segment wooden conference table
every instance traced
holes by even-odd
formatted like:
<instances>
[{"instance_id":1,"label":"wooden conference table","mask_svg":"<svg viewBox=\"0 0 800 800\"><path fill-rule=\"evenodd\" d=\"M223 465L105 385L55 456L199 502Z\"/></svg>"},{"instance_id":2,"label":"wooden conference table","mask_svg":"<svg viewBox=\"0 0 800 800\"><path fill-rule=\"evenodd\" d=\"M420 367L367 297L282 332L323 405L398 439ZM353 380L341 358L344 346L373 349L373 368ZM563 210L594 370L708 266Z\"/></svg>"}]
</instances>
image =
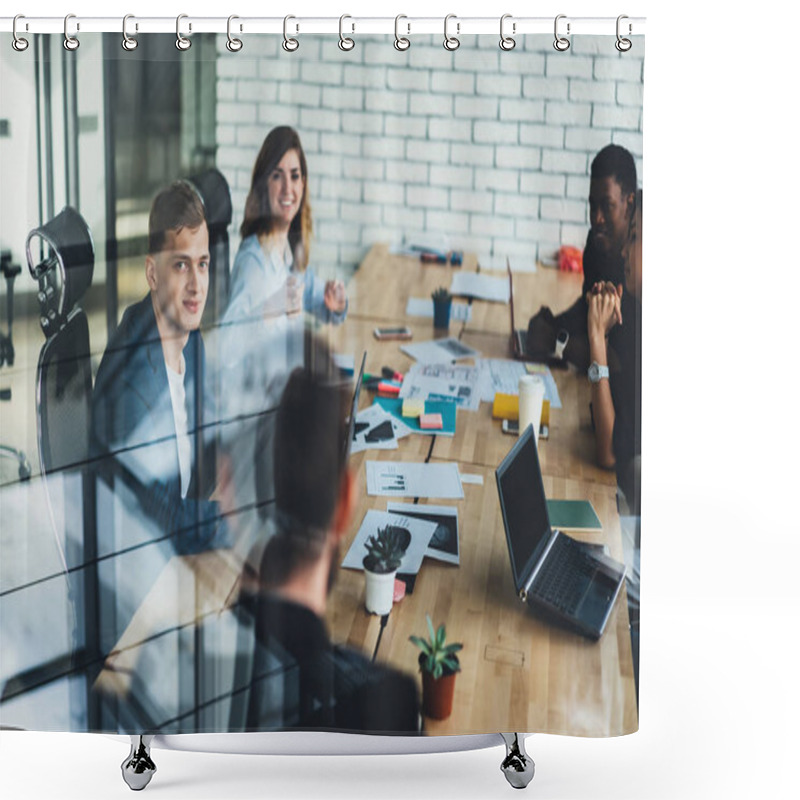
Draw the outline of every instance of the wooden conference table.
<instances>
[{"instance_id":1,"label":"wooden conference table","mask_svg":"<svg viewBox=\"0 0 800 800\"><path fill-rule=\"evenodd\" d=\"M367 614L364 607L364 579L361 571L341 570L328 603L327 622L332 639L372 655L380 636L377 659L416 675L418 650L407 637L426 632L426 613L437 624L446 623L448 640L464 642L452 716L444 721L424 720L429 734L454 734L521 731L590 736L622 735L638 728L626 595L623 590L601 639L596 643L538 620L519 600L513 584L494 471L513 443L491 416L491 406L483 402L477 412L458 410L455 437L414 435L400 440L398 450L367 450L350 457L360 483L360 501L342 555L347 551L367 509L386 509L386 498L366 495L365 460L456 461L460 471L483 483L464 483L464 500L419 500L420 504L454 504L459 508L460 566L425 559L413 589L394 609L382 634L379 617ZM400 351L400 342L375 340L371 332L378 324L407 324L418 342L435 337L431 320L404 316L408 297L427 297L439 285L449 286L454 267L422 264L414 257L391 255L385 245L374 245L348 287L350 306L346 323L326 333L337 352L356 354L356 364L367 349L366 371L376 373L386 364L404 373L413 361ZM613 473L596 467L589 413L590 389L584 377L571 370L553 370L563 408L551 411L549 440L540 440L539 449L546 495L554 499L589 499L600 517L602 532L568 532L575 537L607 545L613 557L623 560ZM236 563L224 552L172 558L127 629L99 679L99 686L123 695L128 686L125 676L137 661L137 645L154 626L151 608L158 607L163 623L188 622L235 597ZM579 295L582 277L539 266L538 272L514 274L516 325L521 328L542 303L559 312ZM451 323L449 334L478 349L484 357L509 358L510 307L475 300L469 323ZM477 270L476 259L467 255L461 270ZM361 407L373 402L369 392L361 392ZM176 596L175 586L196 588Z\"/></svg>"}]
</instances>

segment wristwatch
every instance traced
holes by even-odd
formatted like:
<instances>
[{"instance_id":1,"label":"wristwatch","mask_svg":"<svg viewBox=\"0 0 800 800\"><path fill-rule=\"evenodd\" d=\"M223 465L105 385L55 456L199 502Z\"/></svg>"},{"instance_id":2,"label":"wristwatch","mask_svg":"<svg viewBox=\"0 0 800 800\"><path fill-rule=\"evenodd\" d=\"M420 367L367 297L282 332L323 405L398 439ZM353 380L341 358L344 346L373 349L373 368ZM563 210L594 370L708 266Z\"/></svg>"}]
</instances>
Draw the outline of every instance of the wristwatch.
<instances>
[{"instance_id":1,"label":"wristwatch","mask_svg":"<svg viewBox=\"0 0 800 800\"><path fill-rule=\"evenodd\" d=\"M555 346L555 357L562 360L564 356L563 354L569 339L569 335L568 331L564 329L560 329L557 335Z\"/></svg>"},{"instance_id":2,"label":"wristwatch","mask_svg":"<svg viewBox=\"0 0 800 800\"><path fill-rule=\"evenodd\" d=\"M593 361L588 370L588 377L591 383L595 384L600 382L600 380L609 378L609 368L605 365L600 365L595 361Z\"/></svg>"}]
</instances>

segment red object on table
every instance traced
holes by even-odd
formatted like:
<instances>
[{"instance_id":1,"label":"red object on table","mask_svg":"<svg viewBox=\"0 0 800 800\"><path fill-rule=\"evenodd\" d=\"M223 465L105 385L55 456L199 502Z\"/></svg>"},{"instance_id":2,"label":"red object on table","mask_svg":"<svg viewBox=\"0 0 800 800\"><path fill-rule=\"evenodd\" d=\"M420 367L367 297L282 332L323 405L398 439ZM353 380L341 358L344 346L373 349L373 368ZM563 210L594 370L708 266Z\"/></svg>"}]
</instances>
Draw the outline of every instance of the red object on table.
<instances>
[{"instance_id":1,"label":"red object on table","mask_svg":"<svg viewBox=\"0 0 800 800\"><path fill-rule=\"evenodd\" d=\"M582 272L582 251L576 247L570 246L561 246L558 255L558 260L559 270L570 272Z\"/></svg>"}]
</instances>

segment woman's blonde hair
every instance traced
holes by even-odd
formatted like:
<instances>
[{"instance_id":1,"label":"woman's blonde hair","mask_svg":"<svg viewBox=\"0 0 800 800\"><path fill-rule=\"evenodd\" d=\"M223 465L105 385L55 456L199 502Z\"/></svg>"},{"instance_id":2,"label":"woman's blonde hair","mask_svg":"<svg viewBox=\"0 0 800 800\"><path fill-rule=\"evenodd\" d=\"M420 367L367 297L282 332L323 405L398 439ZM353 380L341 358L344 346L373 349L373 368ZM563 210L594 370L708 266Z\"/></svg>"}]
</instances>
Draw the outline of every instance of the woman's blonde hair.
<instances>
[{"instance_id":1,"label":"woman's blonde hair","mask_svg":"<svg viewBox=\"0 0 800 800\"><path fill-rule=\"evenodd\" d=\"M244 218L240 228L240 234L243 239L251 235L270 234L273 222L269 206L267 180L287 151L297 150L304 185L304 189L299 211L291 222L289 232L289 243L294 259L294 268L303 272L309 263L310 241L312 233L312 222L309 191L307 163L299 136L295 130L288 126L280 126L271 130L262 145L254 165L250 187L245 206Z\"/></svg>"}]
</instances>

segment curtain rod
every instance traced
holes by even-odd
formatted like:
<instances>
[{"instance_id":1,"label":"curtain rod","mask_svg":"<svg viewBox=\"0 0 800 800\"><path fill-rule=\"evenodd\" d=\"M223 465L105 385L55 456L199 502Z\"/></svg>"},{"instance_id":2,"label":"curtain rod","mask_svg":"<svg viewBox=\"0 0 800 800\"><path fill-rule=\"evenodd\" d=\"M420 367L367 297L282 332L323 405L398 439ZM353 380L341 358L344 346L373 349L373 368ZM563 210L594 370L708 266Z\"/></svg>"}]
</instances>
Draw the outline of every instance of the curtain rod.
<instances>
[{"instance_id":1,"label":"curtain rod","mask_svg":"<svg viewBox=\"0 0 800 800\"><path fill-rule=\"evenodd\" d=\"M181 15L180 19L169 17L138 17L130 15L125 26L129 36L148 33L176 33L179 24L181 36L196 33L227 33L229 24L236 35L259 34L284 34L286 25L288 34L326 34L339 35L378 34L410 36L417 34L445 34L445 18L409 16L391 17L360 17L346 15L341 19L337 17L232 17L208 17ZM646 17L571 17L565 14L554 17L515 17L504 14L503 31L508 37L529 34L553 34L557 23L559 35L644 35ZM41 33L65 34L65 27L71 37L87 33L122 33L123 24L122 17L86 17L71 15L64 17L19 16L15 28L18 35ZM501 17L461 17L449 15L447 27L448 35L500 34ZM0 17L0 32L11 34L14 29L14 17Z\"/></svg>"}]
</instances>

